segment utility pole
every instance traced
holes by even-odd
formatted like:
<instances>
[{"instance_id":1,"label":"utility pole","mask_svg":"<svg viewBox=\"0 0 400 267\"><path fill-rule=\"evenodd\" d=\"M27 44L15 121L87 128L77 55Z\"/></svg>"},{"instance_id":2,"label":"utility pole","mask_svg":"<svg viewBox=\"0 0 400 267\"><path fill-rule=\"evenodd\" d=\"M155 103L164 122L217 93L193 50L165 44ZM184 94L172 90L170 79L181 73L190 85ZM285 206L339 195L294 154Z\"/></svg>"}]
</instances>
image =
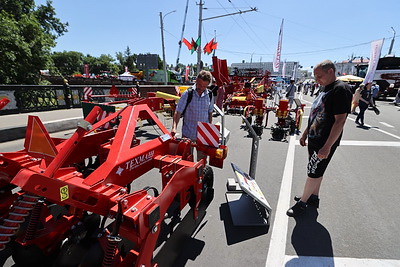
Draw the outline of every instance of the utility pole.
<instances>
[{"instance_id":1,"label":"utility pole","mask_svg":"<svg viewBox=\"0 0 400 267\"><path fill-rule=\"evenodd\" d=\"M394 40L395 38L396 32L392 26L391 28L393 31L393 36L390 46L389 50L388 55L391 55L392 49L394 44Z\"/></svg>"},{"instance_id":2,"label":"utility pole","mask_svg":"<svg viewBox=\"0 0 400 267\"><path fill-rule=\"evenodd\" d=\"M164 84L167 85L168 83L167 62L166 64L166 60L165 53L164 34L164 28L163 21L165 17L166 16L171 13L176 12L176 10L169 12L163 16L162 17L162 12L160 12L160 19L161 31L162 47L163 61L164 79Z\"/></svg>"},{"instance_id":3,"label":"utility pole","mask_svg":"<svg viewBox=\"0 0 400 267\"><path fill-rule=\"evenodd\" d=\"M201 44L201 38L202 20L202 16L203 4L202 0L200 0L199 7L199 25L198 32L199 44L197 52L197 74L195 75L198 75L201 69L201 65L200 67L201 61L201 51L202 53Z\"/></svg>"}]
</instances>

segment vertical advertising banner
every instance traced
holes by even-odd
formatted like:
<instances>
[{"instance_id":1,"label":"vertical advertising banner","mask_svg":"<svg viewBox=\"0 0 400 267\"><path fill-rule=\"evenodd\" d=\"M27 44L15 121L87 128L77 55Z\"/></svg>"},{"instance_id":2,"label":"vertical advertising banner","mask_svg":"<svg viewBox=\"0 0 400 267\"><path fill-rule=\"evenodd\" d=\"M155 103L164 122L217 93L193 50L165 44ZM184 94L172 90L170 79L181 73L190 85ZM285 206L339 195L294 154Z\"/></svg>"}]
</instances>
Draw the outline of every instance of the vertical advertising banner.
<instances>
[{"instance_id":1,"label":"vertical advertising banner","mask_svg":"<svg viewBox=\"0 0 400 267\"><path fill-rule=\"evenodd\" d=\"M283 64L282 71L282 78L285 78L286 68L286 59Z\"/></svg>"},{"instance_id":2,"label":"vertical advertising banner","mask_svg":"<svg viewBox=\"0 0 400 267\"><path fill-rule=\"evenodd\" d=\"M282 41L283 23L284 20L282 18L282 21L279 34L277 50L273 61L273 71L275 72L279 72L280 62L281 51Z\"/></svg>"},{"instance_id":3,"label":"vertical advertising banner","mask_svg":"<svg viewBox=\"0 0 400 267\"><path fill-rule=\"evenodd\" d=\"M371 44L371 48L370 59L366 76L363 83L366 84L373 81L375 73L377 67L381 52L382 47L384 40L385 39L381 39L379 40L373 41Z\"/></svg>"}]
</instances>

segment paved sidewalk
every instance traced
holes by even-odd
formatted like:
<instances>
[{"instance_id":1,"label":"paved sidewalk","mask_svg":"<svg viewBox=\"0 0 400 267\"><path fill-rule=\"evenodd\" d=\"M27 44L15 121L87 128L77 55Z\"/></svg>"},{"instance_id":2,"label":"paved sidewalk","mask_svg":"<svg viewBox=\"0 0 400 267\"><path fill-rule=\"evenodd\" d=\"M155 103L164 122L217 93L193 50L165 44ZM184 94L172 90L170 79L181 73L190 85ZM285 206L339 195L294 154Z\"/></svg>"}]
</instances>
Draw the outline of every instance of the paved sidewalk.
<instances>
[{"instance_id":1,"label":"paved sidewalk","mask_svg":"<svg viewBox=\"0 0 400 267\"><path fill-rule=\"evenodd\" d=\"M83 113L81 108L77 108L73 109L68 109L48 111L25 113L6 115L0 115L0 143L20 139L25 137L26 128L29 114L30 115L38 116L41 120L48 131L50 133L76 128L79 120L83 118Z\"/></svg>"}]
</instances>

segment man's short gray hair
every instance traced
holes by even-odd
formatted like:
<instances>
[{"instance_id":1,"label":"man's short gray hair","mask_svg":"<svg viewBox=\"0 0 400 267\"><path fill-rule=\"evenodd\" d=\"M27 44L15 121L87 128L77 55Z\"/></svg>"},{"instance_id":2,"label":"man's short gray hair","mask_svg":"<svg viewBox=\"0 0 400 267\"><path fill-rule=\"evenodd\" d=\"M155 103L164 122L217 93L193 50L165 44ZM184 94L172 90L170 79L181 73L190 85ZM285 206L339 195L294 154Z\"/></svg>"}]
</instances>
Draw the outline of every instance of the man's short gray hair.
<instances>
[{"instance_id":1,"label":"man's short gray hair","mask_svg":"<svg viewBox=\"0 0 400 267\"><path fill-rule=\"evenodd\" d=\"M325 60L321 62L314 67L314 69L320 68L325 72L326 72L330 69L332 68L334 72L336 72L336 68L333 62L329 60Z\"/></svg>"}]
</instances>

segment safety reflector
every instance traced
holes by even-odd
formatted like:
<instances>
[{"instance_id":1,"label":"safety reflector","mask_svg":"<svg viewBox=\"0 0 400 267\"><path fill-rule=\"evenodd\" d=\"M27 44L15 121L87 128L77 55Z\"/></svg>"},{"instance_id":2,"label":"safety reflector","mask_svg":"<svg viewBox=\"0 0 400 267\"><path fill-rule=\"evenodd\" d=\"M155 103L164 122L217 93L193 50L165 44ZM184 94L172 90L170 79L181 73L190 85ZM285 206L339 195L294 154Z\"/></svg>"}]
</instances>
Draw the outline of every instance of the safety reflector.
<instances>
[{"instance_id":1,"label":"safety reflector","mask_svg":"<svg viewBox=\"0 0 400 267\"><path fill-rule=\"evenodd\" d=\"M198 122L197 133L197 143L200 144L215 147L219 147L220 133L220 127L221 126L203 122Z\"/></svg>"},{"instance_id":2,"label":"safety reflector","mask_svg":"<svg viewBox=\"0 0 400 267\"><path fill-rule=\"evenodd\" d=\"M27 149L28 153L34 156L39 157L43 156L43 155L54 158L58 152L53 142L44 126L40 120L37 116L28 116L28 123L25 142L25 148Z\"/></svg>"}]
</instances>

